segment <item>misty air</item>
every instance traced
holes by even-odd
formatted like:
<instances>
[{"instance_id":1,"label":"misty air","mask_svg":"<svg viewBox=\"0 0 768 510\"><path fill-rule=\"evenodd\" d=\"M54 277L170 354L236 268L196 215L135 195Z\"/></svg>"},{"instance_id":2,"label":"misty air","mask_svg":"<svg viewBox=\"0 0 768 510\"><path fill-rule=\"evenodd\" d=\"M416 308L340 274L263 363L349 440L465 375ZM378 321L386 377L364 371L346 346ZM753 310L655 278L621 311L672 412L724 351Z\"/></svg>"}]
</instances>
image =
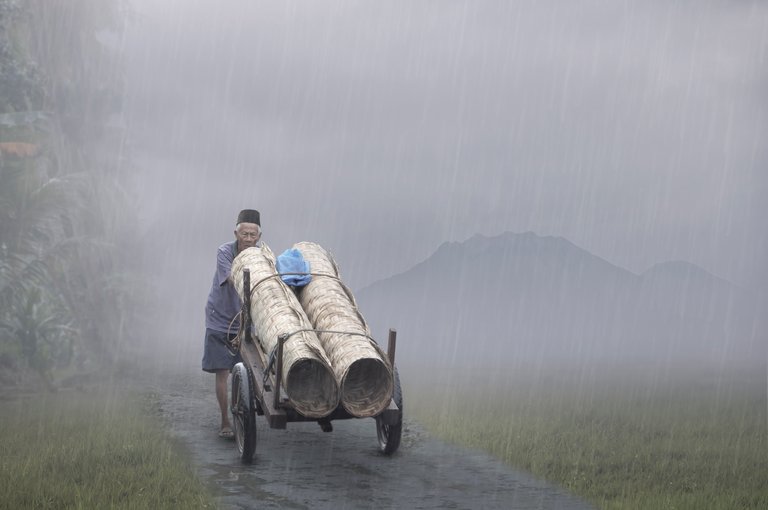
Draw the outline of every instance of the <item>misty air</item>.
<instances>
[{"instance_id":1,"label":"misty air","mask_svg":"<svg viewBox=\"0 0 768 510\"><path fill-rule=\"evenodd\" d=\"M0 0L0 459L0 508L625 509L763 509L768 505L768 4L755 0L622 0L406 1Z\"/></svg>"}]
</instances>

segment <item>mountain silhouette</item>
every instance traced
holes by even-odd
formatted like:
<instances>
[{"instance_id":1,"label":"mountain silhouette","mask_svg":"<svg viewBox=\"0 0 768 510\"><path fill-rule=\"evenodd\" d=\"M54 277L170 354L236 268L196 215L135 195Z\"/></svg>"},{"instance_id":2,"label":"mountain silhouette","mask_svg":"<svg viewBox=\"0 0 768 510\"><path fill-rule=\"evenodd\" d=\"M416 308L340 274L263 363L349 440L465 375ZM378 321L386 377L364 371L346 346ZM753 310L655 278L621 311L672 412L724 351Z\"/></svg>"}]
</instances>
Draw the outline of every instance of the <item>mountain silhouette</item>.
<instances>
[{"instance_id":1,"label":"mountain silhouette","mask_svg":"<svg viewBox=\"0 0 768 510\"><path fill-rule=\"evenodd\" d=\"M427 359L442 363L494 362L555 360L580 362L590 360L727 360L760 355L758 317L754 298L746 291L690 263L679 261L660 263L638 275L594 255L563 238L524 233L506 233L495 237L475 236L463 242L445 242L429 258L406 271L370 285L356 293L358 304L377 338L382 337L389 326L398 329L398 359Z\"/></svg>"}]
</instances>

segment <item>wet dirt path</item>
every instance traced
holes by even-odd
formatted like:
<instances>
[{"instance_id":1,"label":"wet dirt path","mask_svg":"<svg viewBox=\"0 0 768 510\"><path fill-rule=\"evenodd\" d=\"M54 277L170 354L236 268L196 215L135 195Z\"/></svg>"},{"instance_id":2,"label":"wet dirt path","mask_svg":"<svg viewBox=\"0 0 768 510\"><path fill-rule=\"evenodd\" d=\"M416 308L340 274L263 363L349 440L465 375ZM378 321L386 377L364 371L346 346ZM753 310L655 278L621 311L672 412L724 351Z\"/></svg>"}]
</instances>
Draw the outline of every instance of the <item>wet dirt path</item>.
<instances>
[{"instance_id":1,"label":"wet dirt path","mask_svg":"<svg viewBox=\"0 0 768 510\"><path fill-rule=\"evenodd\" d=\"M451 446L430 437L414 424L406 421L401 448L392 458L378 454L374 419L334 421L334 432L324 433L316 423L289 423L287 430L269 429L262 417L257 417L258 433L256 453L252 466L240 462L234 443L217 437L217 407L213 391L213 376L201 374L174 374L167 382L154 385L160 412L170 425L174 435L189 450L198 475L212 491L222 509L278 508L299 509L357 509L362 508L391 509L586 509L592 507L560 489L513 470L483 453Z\"/></svg>"}]
</instances>

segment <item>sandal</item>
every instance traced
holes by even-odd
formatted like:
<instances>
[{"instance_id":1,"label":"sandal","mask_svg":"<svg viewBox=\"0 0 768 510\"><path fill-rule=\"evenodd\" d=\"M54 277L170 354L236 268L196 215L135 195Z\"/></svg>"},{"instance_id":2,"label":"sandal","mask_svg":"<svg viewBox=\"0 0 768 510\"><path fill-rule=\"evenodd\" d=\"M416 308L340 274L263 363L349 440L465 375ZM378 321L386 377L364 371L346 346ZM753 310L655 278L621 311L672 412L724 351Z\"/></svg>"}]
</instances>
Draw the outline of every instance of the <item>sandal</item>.
<instances>
[{"instance_id":1,"label":"sandal","mask_svg":"<svg viewBox=\"0 0 768 510\"><path fill-rule=\"evenodd\" d=\"M230 429L221 429L218 434L219 437L225 439L230 439L234 438L234 432Z\"/></svg>"}]
</instances>

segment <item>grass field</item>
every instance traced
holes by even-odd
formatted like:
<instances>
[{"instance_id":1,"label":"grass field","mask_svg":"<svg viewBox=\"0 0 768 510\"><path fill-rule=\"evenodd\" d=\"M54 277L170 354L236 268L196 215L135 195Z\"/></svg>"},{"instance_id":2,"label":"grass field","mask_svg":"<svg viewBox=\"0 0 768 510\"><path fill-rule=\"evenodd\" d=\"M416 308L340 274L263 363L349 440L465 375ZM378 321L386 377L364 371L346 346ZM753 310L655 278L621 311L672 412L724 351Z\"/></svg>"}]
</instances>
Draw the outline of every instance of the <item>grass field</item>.
<instances>
[{"instance_id":1,"label":"grass field","mask_svg":"<svg viewBox=\"0 0 768 510\"><path fill-rule=\"evenodd\" d=\"M487 378L444 377L437 386L417 380L405 385L407 412L439 437L456 443L482 449L519 468L556 483L604 509L768 509L768 427L765 368L733 370L649 368L645 370L626 369L556 370L545 376L543 371L522 370L511 375L487 374Z\"/></svg>"},{"instance_id":2,"label":"grass field","mask_svg":"<svg viewBox=\"0 0 768 510\"><path fill-rule=\"evenodd\" d=\"M44 509L79 508L90 509L115 508L148 509L171 508L213 508L211 499L195 476L187 461L168 436L159 420L151 413L149 405L139 397L122 394L60 392L55 394L33 394L0 402L0 495L0 508L16 509L27 508Z\"/></svg>"}]
</instances>

